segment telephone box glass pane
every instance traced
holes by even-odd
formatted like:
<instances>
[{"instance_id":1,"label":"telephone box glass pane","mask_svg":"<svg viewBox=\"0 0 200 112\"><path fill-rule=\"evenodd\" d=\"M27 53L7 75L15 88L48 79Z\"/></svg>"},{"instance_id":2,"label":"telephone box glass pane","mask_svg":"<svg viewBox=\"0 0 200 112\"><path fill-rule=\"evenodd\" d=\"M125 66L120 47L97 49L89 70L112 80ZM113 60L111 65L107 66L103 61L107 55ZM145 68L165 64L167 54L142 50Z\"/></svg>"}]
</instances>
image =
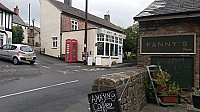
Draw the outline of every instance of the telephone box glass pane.
<instances>
[{"instance_id":1,"label":"telephone box glass pane","mask_svg":"<svg viewBox=\"0 0 200 112\"><path fill-rule=\"evenodd\" d=\"M67 59L70 59L70 44L68 42L67 47Z\"/></svg>"},{"instance_id":2,"label":"telephone box glass pane","mask_svg":"<svg viewBox=\"0 0 200 112\"><path fill-rule=\"evenodd\" d=\"M77 59L76 58L76 44L73 44L73 55L72 53L73 57L73 60Z\"/></svg>"}]
</instances>

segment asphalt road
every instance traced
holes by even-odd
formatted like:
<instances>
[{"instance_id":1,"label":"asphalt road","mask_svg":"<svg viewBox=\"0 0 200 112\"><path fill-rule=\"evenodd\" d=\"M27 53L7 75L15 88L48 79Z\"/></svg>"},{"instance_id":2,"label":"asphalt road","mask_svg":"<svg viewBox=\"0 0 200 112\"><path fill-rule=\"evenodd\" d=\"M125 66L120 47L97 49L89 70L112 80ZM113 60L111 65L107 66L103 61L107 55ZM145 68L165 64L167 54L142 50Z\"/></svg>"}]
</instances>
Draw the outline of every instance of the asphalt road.
<instances>
[{"instance_id":1,"label":"asphalt road","mask_svg":"<svg viewBox=\"0 0 200 112\"><path fill-rule=\"evenodd\" d=\"M37 54L37 60L36 64L32 65L27 64L15 65L8 61L0 60L0 112L89 112L88 107L89 109L87 94L91 93L92 84L94 79L101 76L108 75L115 73L123 72L134 69L134 67L120 68L114 68L110 69L90 67L86 66L81 63L66 63L61 60L47 56Z\"/></svg>"}]
</instances>

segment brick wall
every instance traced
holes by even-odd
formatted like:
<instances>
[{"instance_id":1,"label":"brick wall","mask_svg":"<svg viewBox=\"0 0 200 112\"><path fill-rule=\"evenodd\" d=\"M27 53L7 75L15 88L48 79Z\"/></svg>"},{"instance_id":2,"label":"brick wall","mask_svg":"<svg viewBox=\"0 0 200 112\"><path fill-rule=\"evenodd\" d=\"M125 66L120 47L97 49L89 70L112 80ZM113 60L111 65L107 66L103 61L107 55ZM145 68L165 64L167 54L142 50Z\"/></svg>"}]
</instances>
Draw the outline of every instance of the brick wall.
<instances>
[{"instance_id":1,"label":"brick wall","mask_svg":"<svg viewBox=\"0 0 200 112\"><path fill-rule=\"evenodd\" d=\"M125 89L124 93L121 98L121 102L120 100L122 112L137 112L143 108L146 102L145 87L144 83L145 79L145 75L147 75L147 73L146 69L135 69L137 70L130 71L123 73L114 74L110 76L104 77L100 77L95 79L92 87L92 91L95 92L105 91L111 89L116 89L117 91L118 97L119 99L121 95L123 90ZM127 83L128 81L128 85Z\"/></svg>"},{"instance_id":2,"label":"brick wall","mask_svg":"<svg viewBox=\"0 0 200 112\"><path fill-rule=\"evenodd\" d=\"M78 29L80 30L81 29L85 29L85 21L83 19L79 19L72 17L62 14L61 17L62 24L61 28L62 26L62 31L71 31L71 20L77 21L78 23ZM88 22L88 28L95 28L100 26L96 25L95 25Z\"/></svg>"},{"instance_id":3,"label":"brick wall","mask_svg":"<svg viewBox=\"0 0 200 112\"><path fill-rule=\"evenodd\" d=\"M165 35L172 35L177 34L192 33L196 33L196 51L196 55L186 55L189 56L194 56L194 83L195 87L199 87L199 67L199 53L200 43L199 45L200 39L200 18L185 18L183 19L173 19L165 20L149 21L139 22L139 28L140 36L146 36ZM154 55L142 55L138 52L138 66L142 66L149 65L151 62L151 56L156 56ZM167 55L170 56L181 56L179 55ZM158 56L164 56L162 55L155 55ZM137 48L140 49L140 46ZM137 50L139 51L141 50ZM166 54L165 56L167 56ZM140 39L139 40L140 42Z\"/></svg>"}]
</instances>

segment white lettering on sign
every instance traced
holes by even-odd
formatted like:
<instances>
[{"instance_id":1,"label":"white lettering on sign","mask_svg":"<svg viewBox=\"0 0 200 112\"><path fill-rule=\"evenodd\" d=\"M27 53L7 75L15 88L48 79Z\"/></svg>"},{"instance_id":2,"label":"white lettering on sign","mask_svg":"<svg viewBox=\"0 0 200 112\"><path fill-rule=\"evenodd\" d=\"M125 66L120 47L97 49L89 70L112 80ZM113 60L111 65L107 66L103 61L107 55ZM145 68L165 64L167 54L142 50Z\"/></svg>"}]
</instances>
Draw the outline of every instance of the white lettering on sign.
<instances>
[{"instance_id":1,"label":"white lettering on sign","mask_svg":"<svg viewBox=\"0 0 200 112\"><path fill-rule=\"evenodd\" d=\"M116 108L113 106L113 104L116 100L117 99L115 94L114 91L110 91L109 93L103 93L103 92L99 94L96 94L92 95L92 100L91 98L92 102L93 106L92 106L94 110L94 112L107 112L108 110L112 110Z\"/></svg>"}]
</instances>

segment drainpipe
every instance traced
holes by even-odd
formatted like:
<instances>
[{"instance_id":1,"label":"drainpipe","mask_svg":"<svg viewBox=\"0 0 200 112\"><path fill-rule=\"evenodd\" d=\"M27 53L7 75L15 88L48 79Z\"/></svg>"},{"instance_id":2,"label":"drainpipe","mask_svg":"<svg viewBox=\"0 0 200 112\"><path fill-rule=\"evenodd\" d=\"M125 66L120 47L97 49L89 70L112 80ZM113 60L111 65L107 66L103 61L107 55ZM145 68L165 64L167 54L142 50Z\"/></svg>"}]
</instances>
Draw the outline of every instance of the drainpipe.
<instances>
[{"instance_id":1,"label":"drainpipe","mask_svg":"<svg viewBox=\"0 0 200 112\"><path fill-rule=\"evenodd\" d=\"M62 12L60 15L60 59L62 56Z\"/></svg>"}]
</instances>

